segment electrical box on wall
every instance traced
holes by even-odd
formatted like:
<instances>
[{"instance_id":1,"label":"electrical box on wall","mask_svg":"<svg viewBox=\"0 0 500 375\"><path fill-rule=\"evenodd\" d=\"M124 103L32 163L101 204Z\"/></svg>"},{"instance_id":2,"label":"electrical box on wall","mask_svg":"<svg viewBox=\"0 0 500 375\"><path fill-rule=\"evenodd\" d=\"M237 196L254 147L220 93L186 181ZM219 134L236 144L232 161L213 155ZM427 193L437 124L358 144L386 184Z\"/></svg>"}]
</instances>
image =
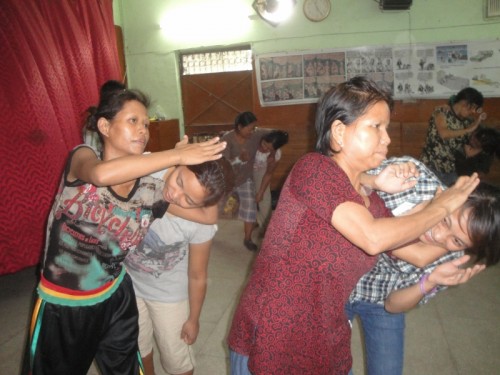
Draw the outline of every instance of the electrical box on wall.
<instances>
[{"instance_id":1,"label":"electrical box on wall","mask_svg":"<svg viewBox=\"0 0 500 375\"><path fill-rule=\"evenodd\" d=\"M412 0L380 0L379 2L379 6L381 10L409 10L412 4Z\"/></svg>"}]
</instances>

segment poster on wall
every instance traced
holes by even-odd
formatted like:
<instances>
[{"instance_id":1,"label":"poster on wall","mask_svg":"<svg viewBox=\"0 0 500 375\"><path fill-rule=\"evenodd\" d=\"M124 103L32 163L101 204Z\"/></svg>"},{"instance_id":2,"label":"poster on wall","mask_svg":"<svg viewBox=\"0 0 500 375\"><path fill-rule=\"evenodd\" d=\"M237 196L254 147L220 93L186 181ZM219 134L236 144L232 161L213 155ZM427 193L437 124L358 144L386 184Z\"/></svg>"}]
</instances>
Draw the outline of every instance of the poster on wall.
<instances>
[{"instance_id":1,"label":"poster on wall","mask_svg":"<svg viewBox=\"0 0 500 375\"><path fill-rule=\"evenodd\" d=\"M304 98L302 76L303 78L303 64L301 55L285 55L281 56L264 57L259 60L258 72L260 73L260 87L259 91L261 103L280 103L286 101L300 101Z\"/></svg>"},{"instance_id":2,"label":"poster on wall","mask_svg":"<svg viewBox=\"0 0 500 375\"><path fill-rule=\"evenodd\" d=\"M446 98L456 93L465 87L474 87L487 97L500 96L500 41L492 42L475 42L448 44L439 44L424 46L417 46L412 49L404 49L394 48L395 90L394 94L396 99L413 98Z\"/></svg>"},{"instance_id":3,"label":"poster on wall","mask_svg":"<svg viewBox=\"0 0 500 375\"><path fill-rule=\"evenodd\" d=\"M260 101L262 106L310 103L316 102L329 88L345 80L345 52L330 52L328 53L312 53L308 54L260 56L256 59L257 78Z\"/></svg>"},{"instance_id":4,"label":"poster on wall","mask_svg":"<svg viewBox=\"0 0 500 375\"><path fill-rule=\"evenodd\" d=\"M316 102L328 89L337 84L357 75L367 76L381 86L393 93L395 99L425 99L447 98L465 87L473 87L482 92L485 97L500 97L500 41L495 41L473 41L458 43L417 44L410 46L387 46L354 48L345 50L315 51L292 54L269 54L256 57L257 83L261 106L266 106L311 103Z\"/></svg>"},{"instance_id":5,"label":"poster on wall","mask_svg":"<svg viewBox=\"0 0 500 375\"><path fill-rule=\"evenodd\" d=\"M346 80L358 75L363 75L377 83L379 87L383 88L392 93L394 92L393 86L394 82L393 56L392 49L388 47L376 48L367 47L363 48L353 49L346 51L346 61L347 71Z\"/></svg>"},{"instance_id":6,"label":"poster on wall","mask_svg":"<svg viewBox=\"0 0 500 375\"><path fill-rule=\"evenodd\" d=\"M316 101L333 86L345 80L345 52L333 52L331 53L320 53L303 55L304 63L304 97L308 99L313 99Z\"/></svg>"},{"instance_id":7,"label":"poster on wall","mask_svg":"<svg viewBox=\"0 0 500 375\"><path fill-rule=\"evenodd\" d=\"M436 65L434 48L426 47L417 47L411 50L409 49L393 49L394 61L394 75L395 79L394 96L398 98L413 98L417 96L429 96L435 93L434 72Z\"/></svg>"}]
</instances>

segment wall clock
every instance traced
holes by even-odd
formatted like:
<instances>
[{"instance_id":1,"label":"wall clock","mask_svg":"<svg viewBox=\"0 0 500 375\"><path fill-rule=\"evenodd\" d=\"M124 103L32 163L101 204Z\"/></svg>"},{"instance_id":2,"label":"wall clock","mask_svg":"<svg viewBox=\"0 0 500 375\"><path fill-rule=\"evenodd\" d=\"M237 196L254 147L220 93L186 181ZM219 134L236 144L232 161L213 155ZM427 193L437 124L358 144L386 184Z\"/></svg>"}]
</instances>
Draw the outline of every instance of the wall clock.
<instances>
[{"instance_id":1,"label":"wall clock","mask_svg":"<svg viewBox=\"0 0 500 375\"><path fill-rule=\"evenodd\" d=\"M327 18L331 10L331 4L330 0L304 0L303 8L304 16L311 21L315 22L319 22Z\"/></svg>"}]
</instances>

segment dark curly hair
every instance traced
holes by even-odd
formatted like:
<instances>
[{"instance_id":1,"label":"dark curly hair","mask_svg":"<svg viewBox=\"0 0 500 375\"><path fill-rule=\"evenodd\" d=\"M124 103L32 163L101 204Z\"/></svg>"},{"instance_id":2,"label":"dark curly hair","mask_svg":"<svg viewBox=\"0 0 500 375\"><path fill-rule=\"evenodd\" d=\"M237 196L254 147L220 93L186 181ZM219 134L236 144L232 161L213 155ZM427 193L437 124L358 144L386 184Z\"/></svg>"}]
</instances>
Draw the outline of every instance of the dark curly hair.
<instances>
[{"instance_id":1,"label":"dark curly hair","mask_svg":"<svg viewBox=\"0 0 500 375\"><path fill-rule=\"evenodd\" d=\"M449 104L450 106L461 101L465 101L469 105L474 105L478 108L482 108L484 100L483 96L478 90L468 87L461 90L455 95L451 96L449 100Z\"/></svg>"},{"instance_id":2,"label":"dark curly hair","mask_svg":"<svg viewBox=\"0 0 500 375\"><path fill-rule=\"evenodd\" d=\"M480 127L472 133L471 138L475 137L480 144L482 148L483 152L489 155L495 155L500 159L500 132L494 128L484 127Z\"/></svg>"},{"instance_id":3,"label":"dark curly hair","mask_svg":"<svg viewBox=\"0 0 500 375\"><path fill-rule=\"evenodd\" d=\"M274 130L269 132L262 136L261 140L262 140L268 143L271 143L274 150L276 150L280 148L288 143L288 137L289 139L288 133L280 130Z\"/></svg>"},{"instance_id":4,"label":"dark curly hair","mask_svg":"<svg viewBox=\"0 0 500 375\"><path fill-rule=\"evenodd\" d=\"M256 116L251 112L250 111L246 111L238 114L235 119L234 126L235 129L238 129L238 126L245 127L258 120L257 119Z\"/></svg>"}]
</instances>

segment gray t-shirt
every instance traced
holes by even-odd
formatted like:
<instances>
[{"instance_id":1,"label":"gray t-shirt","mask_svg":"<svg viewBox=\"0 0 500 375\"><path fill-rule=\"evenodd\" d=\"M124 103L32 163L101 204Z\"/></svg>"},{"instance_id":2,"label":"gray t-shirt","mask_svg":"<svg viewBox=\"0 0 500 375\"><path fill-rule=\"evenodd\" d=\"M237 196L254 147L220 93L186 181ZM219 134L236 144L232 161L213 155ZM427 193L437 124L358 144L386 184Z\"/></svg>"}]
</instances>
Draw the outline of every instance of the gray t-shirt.
<instances>
[{"instance_id":1,"label":"gray t-shirt","mask_svg":"<svg viewBox=\"0 0 500 375\"><path fill-rule=\"evenodd\" d=\"M125 261L126 268L132 279L136 296L145 299L159 301L168 303L177 302L188 299L188 274L189 244L197 244L206 242L213 238L217 230L217 225L205 225L186 220L166 213L163 218L155 221L141 244L133 251L129 253Z\"/></svg>"},{"instance_id":2,"label":"gray t-shirt","mask_svg":"<svg viewBox=\"0 0 500 375\"><path fill-rule=\"evenodd\" d=\"M235 132L234 130L227 132L222 138L222 140L227 142L227 146L223 153L224 157L229 160L233 168L235 175L235 187L239 187L249 179L252 179L254 162L256 153L259 147L262 136L269 132L269 130L261 129L256 129L249 139L243 144L237 143ZM243 151L244 152L248 153L249 161L244 161L239 158Z\"/></svg>"}]
</instances>

